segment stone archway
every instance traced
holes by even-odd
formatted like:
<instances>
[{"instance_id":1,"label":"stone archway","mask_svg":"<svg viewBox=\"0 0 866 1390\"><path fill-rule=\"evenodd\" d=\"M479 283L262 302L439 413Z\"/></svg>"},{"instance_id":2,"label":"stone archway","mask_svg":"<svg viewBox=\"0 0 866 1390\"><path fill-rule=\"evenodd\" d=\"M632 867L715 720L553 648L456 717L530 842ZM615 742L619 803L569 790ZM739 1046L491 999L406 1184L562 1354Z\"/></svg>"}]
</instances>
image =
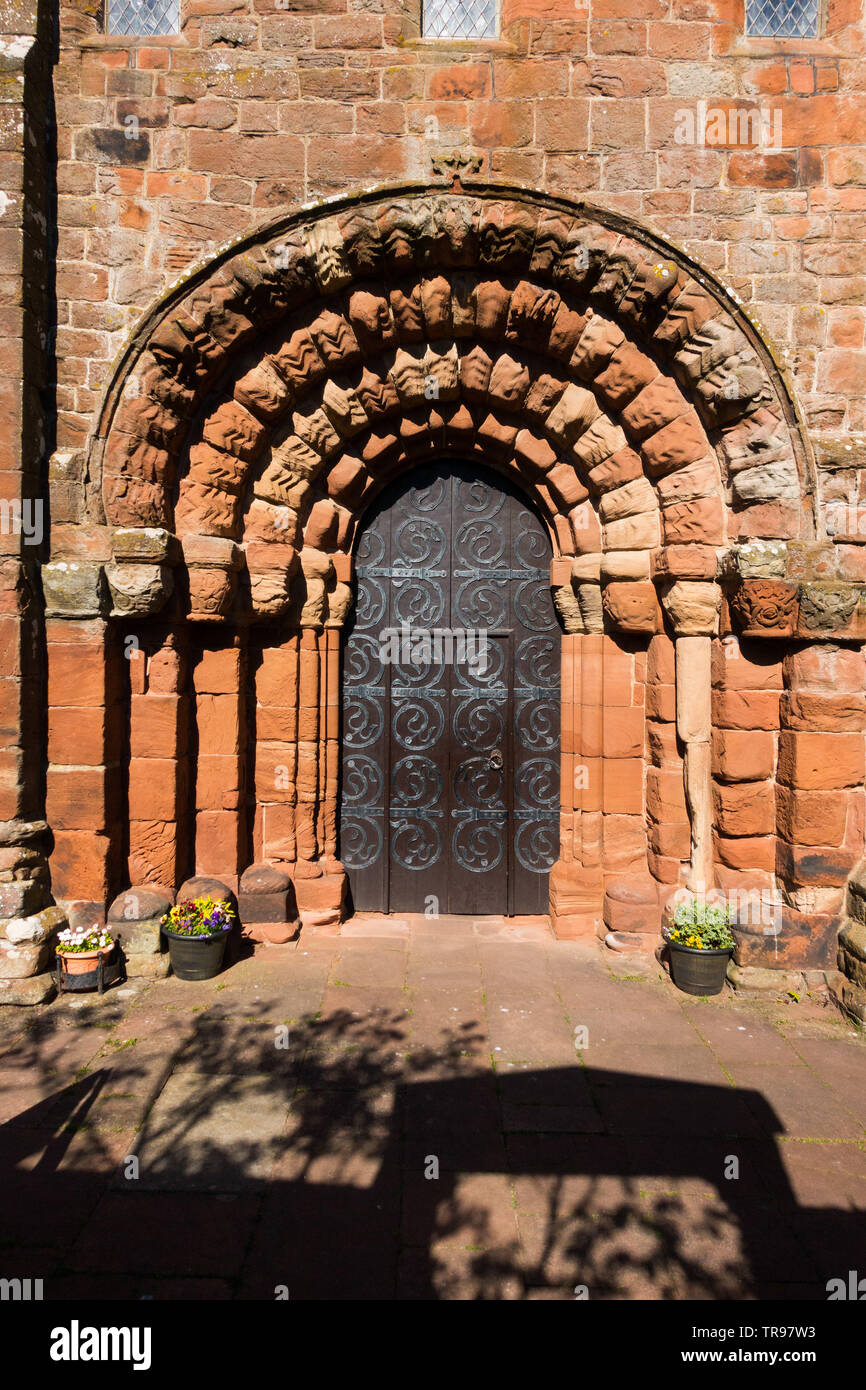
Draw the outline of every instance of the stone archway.
<instances>
[{"instance_id":1,"label":"stone archway","mask_svg":"<svg viewBox=\"0 0 866 1390\"><path fill-rule=\"evenodd\" d=\"M101 813L102 867L90 875L94 889L124 875L161 881L183 875L182 863L236 878L253 857L288 863L310 911L339 906L341 874L336 845L338 633L352 602L352 544L362 510L397 474L444 451L479 460L517 480L547 522L554 548L551 582L562 623L564 762L560 860L553 874L552 913L563 933L597 928L604 898L624 875L640 906L658 883L711 884L715 872L710 700L712 647L733 610L744 631L785 638L798 631L790 577L742 559L742 544L806 542L815 534L808 455L785 384L750 321L698 266L624 219L523 190L459 187L390 189L285 218L231 249L172 293L145 321L120 363L88 451L89 521L109 528L113 557L105 568L113 621L81 634L105 664L104 702L114 699L117 629L148 653L126 696L131 724L127 845ZM159 716L152 696L171 697L175 733L165 736L164 797L155 805L148 729ZM57 857L58 882L75 864L75 844L68 838ZM647 684L661 731L644 738ZM179 740L190 717L198 739L195 759ZM257 709L255 759L242 731ZM629 761L640 767L640 788L626 776ZM668 687L673 707L657 709Z\"/></svg>"}]
</instances>

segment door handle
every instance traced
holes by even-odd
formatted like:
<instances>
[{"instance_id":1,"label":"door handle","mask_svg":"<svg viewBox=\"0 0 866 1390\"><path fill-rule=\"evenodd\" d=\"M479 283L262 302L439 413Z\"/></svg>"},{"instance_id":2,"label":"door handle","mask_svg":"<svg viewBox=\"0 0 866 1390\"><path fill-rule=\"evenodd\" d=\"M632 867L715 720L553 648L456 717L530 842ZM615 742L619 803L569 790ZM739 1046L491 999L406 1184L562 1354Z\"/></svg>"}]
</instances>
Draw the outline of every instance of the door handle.
<instances>
[{"instance_id":1,"label":"door handle","mask_svg":"<svg viewBox=\"0 0 866 1390\"><path fill-rule=\"evenodd\" d=\"M501 770L503 767L503 757L501 751L498 749L494 749L488 756L488 765L495 770Z\"/></svg>"}]
</instances>

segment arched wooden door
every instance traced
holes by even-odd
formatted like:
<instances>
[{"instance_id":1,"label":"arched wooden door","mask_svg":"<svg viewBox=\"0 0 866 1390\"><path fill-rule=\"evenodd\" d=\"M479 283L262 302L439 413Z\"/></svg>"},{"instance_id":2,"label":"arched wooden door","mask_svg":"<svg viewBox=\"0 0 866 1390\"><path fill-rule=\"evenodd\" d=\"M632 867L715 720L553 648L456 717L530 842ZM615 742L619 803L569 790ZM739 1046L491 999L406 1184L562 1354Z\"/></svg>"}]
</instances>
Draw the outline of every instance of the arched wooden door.
<instances>
[{"instance_id":1,"label":"arched wooden door","mask_svg":"<svg viewBox=\"0 0 866 1390\"><path fill-rule=\"evenodd\" d=\"M355 910L511 915L547 912L549 871L559 852L560 633L549 589L550 546L542 524L517 493L492 472L445 461L417 471L387 488L367 516L356 550L357 600L343 658L340 857L347 870Z\"/></svg>"}]
</instances>

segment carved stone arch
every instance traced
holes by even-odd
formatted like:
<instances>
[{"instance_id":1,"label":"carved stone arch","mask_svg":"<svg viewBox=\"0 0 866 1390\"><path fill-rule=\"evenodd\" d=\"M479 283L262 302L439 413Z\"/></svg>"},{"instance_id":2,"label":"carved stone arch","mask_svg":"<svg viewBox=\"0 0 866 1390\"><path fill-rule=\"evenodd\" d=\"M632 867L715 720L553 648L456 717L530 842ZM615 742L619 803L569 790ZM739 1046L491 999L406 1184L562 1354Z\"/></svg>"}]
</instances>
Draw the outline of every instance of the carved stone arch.
<instances>
[{"instance_id":1,"label":"carved stone arch","mask_svg":"<svg viewBox=\"0 0 866 1390\"><path fill-rule=\"evenodd\" d=\"M496 457L538 493L555 529L559 554L644 553L646 564L610 561L602 577L609 621L634 625L640 595L609 586L649 580L649 553L658 576L702 577L713 564L709 552L672 556L672 546L721 547L734 538L810 534L805 451L782 380L747 321L705 274L620 218L518 191L401 189L278 222L203 271L147 323L111 390L92 448L91 475L100 479L107 519L116 526L160 525L183 536L210 535L250 548L253 567L267 559L260 543L290 537L282 515L269 532L268 507L289 507L299 515L299 542L343 551L331 537L347 498L362 494L379 472L442 442L459 442ZM234 574L239 553L224 545L225 563ZM255 597L274 586L264 580L251 586ZM590 565L574 573L579 588Z\"/></svg>"},{"instance_id":2,"label":"carved stone arch","mask_svg":"<svg viewBox=\"0 0 866 1390\"><path fill-rule=\"evenodd\" d=\"M256 852L300 866L299 881L337 874L334 823L338 632L351 600L351 552L359 520L371 498L401 471L443 452L478 458L519 483L547 522L555 554L551 578L569 655L573 709L600 710L614 697L588 673L614 667L616 651L632 652L632 689L640 651L669 645L676 699L676 757L686 802L689 842L656 857L681 863L695 885L713 875L710 757L710 648L719 626L723 579L738 542L809 541L815 530L810 455L786 381L751 321L720 285L688 257L622 216L512 188L400 186L286 215L233 246L178 286L146 317L118 365L88 449L91 509L116 535L113 562L105 569L115 616L171 627L169 649L228 627L237 651L274 640L261 661L295 682L294 816L273 816L286 833L253 830ZM606 852L592 818L621 813L572 801L563 810L563 866L553 910L564 931L600 919ZM750 583L731 596L746 629L764 593ZM244 852L236 835L230 853L240 874Z\"/></svg>"}]
</instances>

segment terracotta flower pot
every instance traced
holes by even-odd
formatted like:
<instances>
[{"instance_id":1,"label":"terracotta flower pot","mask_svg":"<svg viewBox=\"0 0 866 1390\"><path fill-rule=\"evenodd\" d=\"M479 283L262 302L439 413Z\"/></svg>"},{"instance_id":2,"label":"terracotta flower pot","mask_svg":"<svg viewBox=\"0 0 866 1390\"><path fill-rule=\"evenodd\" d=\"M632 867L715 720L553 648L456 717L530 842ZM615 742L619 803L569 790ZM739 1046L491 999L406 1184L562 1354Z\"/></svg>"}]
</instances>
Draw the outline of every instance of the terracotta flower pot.
<instances>
[{"instance_id":1,"label":"terracotta flower pot","mask_svg":"<svg viewBox=\"0 0 866 1390\"><path fill-rule=\"evenodd\" d=\"M80 975L95 971L100 957L106 964L114 949L114 943L112 945L88 952L66 953L59 950L55 953L65 974Z\"/></svg>"}]
</instances>

